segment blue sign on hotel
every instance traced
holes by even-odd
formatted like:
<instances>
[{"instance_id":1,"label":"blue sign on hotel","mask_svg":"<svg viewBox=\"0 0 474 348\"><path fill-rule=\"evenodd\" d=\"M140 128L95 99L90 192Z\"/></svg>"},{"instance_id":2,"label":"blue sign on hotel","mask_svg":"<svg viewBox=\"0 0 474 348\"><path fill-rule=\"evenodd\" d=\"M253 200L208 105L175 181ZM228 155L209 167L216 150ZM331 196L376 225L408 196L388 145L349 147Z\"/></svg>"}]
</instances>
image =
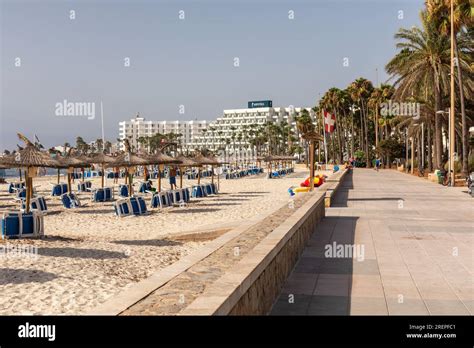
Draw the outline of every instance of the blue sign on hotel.
<instances>
[{"instance_id":1,"label":"blue sign on hotel","mask_svg":"<svg viewBox=\"0 0 474 348\"><path fill-rule=\"evenodd\" d=\"M268 107L272 107L272 101L270 100L265 100L263 101L249 101L248 104L248 108L255 108Z\"/></svg>"}]
</instances>

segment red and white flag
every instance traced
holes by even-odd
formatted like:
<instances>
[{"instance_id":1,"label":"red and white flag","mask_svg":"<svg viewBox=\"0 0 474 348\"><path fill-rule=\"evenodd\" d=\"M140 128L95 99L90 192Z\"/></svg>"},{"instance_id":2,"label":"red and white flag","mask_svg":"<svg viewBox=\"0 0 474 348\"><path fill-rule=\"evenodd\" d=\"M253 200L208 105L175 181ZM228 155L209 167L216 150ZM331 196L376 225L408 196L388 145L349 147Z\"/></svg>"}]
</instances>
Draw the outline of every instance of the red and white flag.
<instances>
[{"instance_id":1,"label":"red and white flag","mask_svg":"<svg viewBox=\"0 0 474 348\"><path fill-rule=\"evenodd\" d=\"M326 111L323 111L324 118L325 132L330 133L334 132L334 131L336 127L336 119L335 115L333 115Z\"/></svg>"}]
</instances>

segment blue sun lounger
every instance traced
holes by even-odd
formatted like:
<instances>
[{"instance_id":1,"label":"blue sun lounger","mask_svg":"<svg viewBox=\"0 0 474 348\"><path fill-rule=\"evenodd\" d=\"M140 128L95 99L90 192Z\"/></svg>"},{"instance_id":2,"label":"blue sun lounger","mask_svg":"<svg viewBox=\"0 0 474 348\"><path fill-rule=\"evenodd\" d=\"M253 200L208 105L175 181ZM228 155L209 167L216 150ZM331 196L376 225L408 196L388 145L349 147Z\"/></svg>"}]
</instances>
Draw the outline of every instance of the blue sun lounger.
<instances>
[{"instance_id":1,"label":"blue sun lounger","mask_svg":"<svg viewBox=\"0 0 474 348\"><path fill-rule=\"evenodd\" d=\"M150 191L151 191L152 187L151 183L148 181L144 181L146 182L141 182L139 188L139 192L142 193L146 193Z\"/></svg>"},{"instance_id":2,"label":"blue sun lounger","mask_svg":"<svg viewBox=\"0 0 474 348\"><path fill-rule=\"evenodd\" d=\"M33 211L28 213L7 211L2 214L0 221L0 228L2 239L9 238L36 237L44 235L43 213Z\"/></svg>"},{"instance_id":3,"label":"blue sun lounger","mask_svg":"<svg viewBox=\"0 0 474 348\"><path fill-rule=\"evenodd\" d=\"M30 205L30 209L36 211L44 213L48 212L47 211L47 205L44 197L42 196L37 196L39 197L33 198L31 200ZM24 211L26 206L26 202L24 200L21 205L23 211Z\"/></svg>"},{"instance_id":4,"label":"blue sun lounger","mask_svg":"<svg viewBox=\"0 0 474 348\"><path fill-rule=\"evenodd\" d=\"M60 183L62 184L57 184L53 185L51 196L60 196L68 192L68 187L66 183Z\"/></svg>"},{"instance_id":5,"label":"blue sun lounger","mask_svg":"<svg viewBox=\"0 0 474 348\"><path fill-rule=\"evenodd\" d=\"M25 182L12 182L9 184L8 191L10 193L15 193L18 189L22 189L26 187L25 184Z\"/></svg>"},{"instance_id":6,"label":"blue sun lounger","mask_svg":"<svg viewBox=\"0 0 474 348\"><path fill-rule=\"evenodd\" d=\"M142 197L136 196L132 196L132 197L120 199L114 203L114 207L116 215L120 217L135 215L137 216L149 214L146 205L145 201Z\"/></svg>"},{"instance_id":7,"label":"blue sun lounger","mask_svg":"<svg viewBox=\"0 0 474 348\"><path fill-rule=\"evenodd\" d=\"M170 201L168 193L161 191L163 192L158 192L154 193L151 199L151 204L150 204L152 208L162 208L170 206L172 206L172 202Z\"/></svg>"},{"instance_id":8,"label":"blue sun lounger","mask_svg":"<svg viewBox=\"0 0 474 348\"><path fill-rule=\"evenodd\" d=\"M122 185L124 184L120 185L119 186L119 195L122 197L127 197L129 196L129 192L128 185Z\"/></svg>"},{"instance_id":9,"label":"blue sun lounger","mask_svg":"<svg viewBox=\"0 0 474 348\"><path fill-rule=\"evenodd\" d=\"M78 183L78 191L81 192L85 192L90 191L90 190L92 186L92 182L90 181L86 181Z\"/></svg>"},{"instance_id":10,"label":"blue sun lounger","mask_svg":"<svg viewBox=\"0 0 474 348\"><path fill-rule=\"evenodd\" d=\"M114 198L114 191L112 187L106 187L102 188L98 188L92 191L92 201L95 202L101 202L112 201Z\"/></svg>"},{"instance_id":11,"label":"blue sun lounger","mask_svg":"<svg viewBox=\"0 0 474 348\"><path fill-rule=\"evenodd\" d=\"M64 207L68 209L81 207L81 204L77 196L73 193L66 193L62 195L61 196L61 200L63 204Z\"/></svg>"}]
</instances>

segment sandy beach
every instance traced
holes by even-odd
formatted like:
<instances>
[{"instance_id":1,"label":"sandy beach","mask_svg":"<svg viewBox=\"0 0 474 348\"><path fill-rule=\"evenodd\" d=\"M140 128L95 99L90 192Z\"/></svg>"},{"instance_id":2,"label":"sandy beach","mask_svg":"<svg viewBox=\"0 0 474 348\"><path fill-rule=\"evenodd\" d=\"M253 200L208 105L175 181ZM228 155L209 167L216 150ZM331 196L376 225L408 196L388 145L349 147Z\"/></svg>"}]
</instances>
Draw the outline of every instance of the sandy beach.
<instances>
[{"instance_id":1,"label":"sandy beach","mask_svg":"<svg viewBox=\"0 0 474 348\"><path fill-rule=\"evenodd\" d=\"M147 277L156 271L171 264L205 244L206 240L183 238L183 234L194 232L228 229L254 217L272 213L290 200L287 190L291 186L299 186L308 173L300 166L294 174L278 179L268 179L263 175L230 180L220 179L220 195L192 200L186 207L174 207L162 209L151 209L151 214L146 216L120 218L115 216L111 202L103 203L91 203L90 193L78 193L84 207L66 210L57 197L50 197L51 183L55 183L56 177L37 177L34 182L37 192L47 198L49 213L44 217L45 237L41 239L1 240L2 246L35 246L38 254L30 257L16 257L7 253L0 255L0 314L81 314L110 298L134 283ZM3 183L0 187L0 211L19 209L19 204L12 202L13 196L7 192L7 185ZM100 186L100 179L92 179L94 188ZM195 184L196 180L184 180L184 186ZM166 178L162 183L163 189L169 188ZM112 186L112 180L108 179L105 186ZM66 182L63 176L60 181ZM203 182L211 180L206 178Z\"/></svg>"}]
</instances>

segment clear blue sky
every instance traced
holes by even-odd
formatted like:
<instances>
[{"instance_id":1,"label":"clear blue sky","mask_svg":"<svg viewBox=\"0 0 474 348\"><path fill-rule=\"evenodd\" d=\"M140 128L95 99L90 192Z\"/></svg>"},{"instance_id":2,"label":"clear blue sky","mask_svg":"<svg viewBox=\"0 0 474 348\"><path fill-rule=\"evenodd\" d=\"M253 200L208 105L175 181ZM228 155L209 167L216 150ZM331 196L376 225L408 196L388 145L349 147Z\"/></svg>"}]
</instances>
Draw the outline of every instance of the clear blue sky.
<instances>
[{"instance_id":1,"label":"clear blue sky","mask_svg":"<svg viewBox=\"0 0 474 348\"><path fill-rule=\"evenodd\" d=\"M274 106L314 106L320 94L333 86L344 88L354 79L363 76L375 82L375 68L379 69L379 83L387 78L383 67L396 51L393 36L398 28L419 25L419 12L423 7L423 0L285 0L279 0L111 1L50 1L1 0L1 79L0 150L14 148L17 143L16 132L20 131L31 137L36 133L46 147L74 141L79 134L89 141L101 137L100 116L91 121L84 117L55 117L55 104L66 99L70 101L104 102L106 139L114 140L118 137L118 121L132 118L138 111L148 119L165 120L182 119L186 120L199 119L213 120L221 114L223 109L246 107L248 100L272 99ZM124 57L130 57L131 67L124 67ZM76 20L69 20L70 10L75 10ZM21 57L21 67L15 67L15 57ZM343 57L349 57L349 67L343 67ZM178 18L180 9L185 11L185 21ZM287 19L289 10L294 10L294 20ZM234 67L234 57L240 58L240 67ZM185 105L185 115L179 113L179 105ZM399 11L403 11L403 19L398 19Z\"/></svg>"}]
</instances>

